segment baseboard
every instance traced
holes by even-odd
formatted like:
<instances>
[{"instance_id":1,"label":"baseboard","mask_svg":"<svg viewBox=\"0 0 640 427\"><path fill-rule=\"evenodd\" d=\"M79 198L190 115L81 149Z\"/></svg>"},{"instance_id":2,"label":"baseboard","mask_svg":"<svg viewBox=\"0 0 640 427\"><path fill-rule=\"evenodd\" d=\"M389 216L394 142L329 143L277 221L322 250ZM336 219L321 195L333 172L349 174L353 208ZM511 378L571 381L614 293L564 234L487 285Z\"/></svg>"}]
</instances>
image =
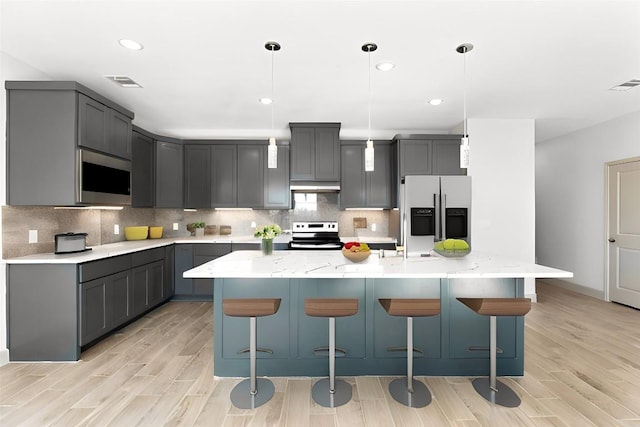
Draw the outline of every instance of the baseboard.
<instances>
[{"instance_id":1,"label":"baseboard","mask_svg":"<svg viewBox=\"0 0 640 427\"><path fill-rule=\"evenodd\" d=\"M552 278L547 278L543 279L536 279L539 281L555 286L571 291L596 298L601 300L605 300L604 290L598 290L588 287L569 282L564 280Z\"/></svg>"},{"instance_id":2,"label":"baseboard","mask_svg":"<svg viewBox=\"0 0 640 427\"><path fill-rule=\"evenodd\" d=\"M7 349L0 349L0 366L2 366L9 363L10 359L9 358L9 350Z\"/></svg>"}]
</instances>

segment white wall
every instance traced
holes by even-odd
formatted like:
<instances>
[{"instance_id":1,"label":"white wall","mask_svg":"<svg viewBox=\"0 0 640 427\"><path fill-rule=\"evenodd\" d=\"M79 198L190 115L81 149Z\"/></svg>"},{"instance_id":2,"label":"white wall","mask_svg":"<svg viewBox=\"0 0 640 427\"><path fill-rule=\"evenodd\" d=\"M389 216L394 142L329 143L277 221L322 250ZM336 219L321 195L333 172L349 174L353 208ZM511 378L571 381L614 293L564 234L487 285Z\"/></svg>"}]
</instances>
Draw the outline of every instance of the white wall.
<instances>
[{"instance_id":1,"label":"white wall","mask_svg":"<svg viewBox=\"0 0 640 427\"><path fill-rule=\"evenodd\" d=\"M0 165L2 165L2 173L0 173L0 202L2 206L6 205L6 92L3 85L6 80L50 80L49 76L31 67L0 51L0 80L2 83L0 90ZM3 262L0 266L0 366L8 362L9 358L9 353L7 347L6 300L6 266ZM1 231L2 218L2 214L0 209L0 249L2 246L2 235Z\"/></svg>"},{"instance_id":2,"label":"white wall","mask_svg":"<svg viewBox=\"0 0 640 427\"><path fill-rule=\"evenodd\" d=\"M535 257L535 124L533 119L468 119L468 126L470 153L470 165L468 169L468 175L472 176L472 207L471 230L472 249L508 256L516 260L534 263ZM535 279L525 279L525 295L535 299Z\"/></svg>"},{"instance_id":3,"label":"white wall","mask_svg":"<svg viewBox=\"0 0 640 427\"><path fill-rule=\"evenodd\" d=\"M606 162L640 156L640 111L638 111L570 134L536 144L536 203L537 217L536 253L539 263L574 272L573 284L604 292L605 281L604 270L606 239L604 216L605 212L604 187Z\"/></svg>"}]
</instances>

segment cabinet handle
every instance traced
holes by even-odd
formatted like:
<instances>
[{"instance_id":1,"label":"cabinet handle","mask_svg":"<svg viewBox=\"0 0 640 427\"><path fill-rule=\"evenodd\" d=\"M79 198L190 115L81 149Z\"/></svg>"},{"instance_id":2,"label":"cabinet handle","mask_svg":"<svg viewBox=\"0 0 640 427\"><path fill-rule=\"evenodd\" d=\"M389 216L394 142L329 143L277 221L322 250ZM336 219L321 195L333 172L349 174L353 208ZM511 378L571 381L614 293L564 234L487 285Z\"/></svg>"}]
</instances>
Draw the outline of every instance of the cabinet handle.
<instances>
[{"instance_id":1,"label":"cabinet handle","mask_svg":"<svg viewBox=\"0 0 640 427\"><path fill-rule=\"evenodd\" d=\"M470 351L489 351L490 349L489 347L481 346L469 346L468 349ZM504 352L503 351L500 347L496 347L496 352L497 354L501 354Z\"/></svg>"},{"instance_id":2,"label":"cabinet handle","mask_svg":"<svg viewBox=\"0 0 640 427\"><path fill-rule=\"evenodd\" d=\"M266 348L257 348L256 351L259 352L271 354L273 354L273 350ZM250 352L250 348L245 348L237 352L237 354L241 354L248 353Z\"/></svg>"},{"instance_id":3,"label":"cabinet handle","mask_svg":"<svg viewBox=\"0 0 640 427\"><path fill-rule=\"evenodd\" d=\"M614 238L609 238L608 241L612 243L616 241Z\"/></svg>"},{"instance_id":4,"label":"cabinet handle","mask_svg":"<svg viewBox=\"0 0 640 427\"><path fill-rule=\"evenodd\" d=\"M329 353L329 348L327 347L318 347L313 350L314 354L320 356L327 356ZM347 353L346 349L335 347L336 357L346 355Z\"/></svg>"},{"instance_id":5,"label":"cabinet handle","mask_svg":"<svg viewBox=\"0 0 640 427\"><path fill-rule=\"evenodd\" d=\"M407 351L407 347L387 347L387 352L405 352ZM422 355L424 354L422 350L419 349L414 347L413 350L413 352Z\"/></svg>"}]
</instances>

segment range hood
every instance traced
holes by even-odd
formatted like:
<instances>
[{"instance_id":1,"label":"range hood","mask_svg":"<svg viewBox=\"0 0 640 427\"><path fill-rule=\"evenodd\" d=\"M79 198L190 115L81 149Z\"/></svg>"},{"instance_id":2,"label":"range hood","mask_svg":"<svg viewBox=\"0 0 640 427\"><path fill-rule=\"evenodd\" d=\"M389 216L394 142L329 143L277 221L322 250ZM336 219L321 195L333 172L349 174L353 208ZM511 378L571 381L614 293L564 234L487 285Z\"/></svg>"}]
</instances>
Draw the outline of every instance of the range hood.
<instances>
[{"instance_id":1,"label":"range hood","mask_svg":"<svg viewBox=\"0 0 640 427\"><path fill-rule=\"evenodd\" d=\"M296 182L291 182L290 187L291 191L306 192L340 192L340 182L328 181L294 181Z\"/></svg>"}]
</instances>

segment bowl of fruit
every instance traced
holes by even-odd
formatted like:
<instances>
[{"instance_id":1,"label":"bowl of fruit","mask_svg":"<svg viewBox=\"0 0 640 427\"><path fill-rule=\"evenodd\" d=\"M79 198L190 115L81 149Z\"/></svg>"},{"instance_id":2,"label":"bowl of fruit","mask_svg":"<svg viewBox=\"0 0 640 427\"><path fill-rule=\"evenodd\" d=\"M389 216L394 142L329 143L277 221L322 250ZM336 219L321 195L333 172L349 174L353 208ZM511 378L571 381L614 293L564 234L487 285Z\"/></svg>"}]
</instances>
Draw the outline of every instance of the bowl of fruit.
<instances>
[{"instance_id":1,"label":"bowl of fruit","mask_svg":"<svg viewBox=\"0 0 640 427\"><path fill-rule=\"evenodd\" d=\"M465 241L460 239L447 239L443 241L436 242L434 246L434 251L439 254L445 257L463 257L470 253L470 248L469 244Z\"/></svg>"},{"instance_id":2,"label":"bowl of fruit","mask_svg":"<svg viewBox=\"0 0 640 427\"><path fill-rule=\"evenodd\" d=\"M348 242L344 244L342 250L342 254L348 259L353 262L360 262L366 259L370 255L371 251L366 243L356 242Z\"/></svg>"}]
</instances>

